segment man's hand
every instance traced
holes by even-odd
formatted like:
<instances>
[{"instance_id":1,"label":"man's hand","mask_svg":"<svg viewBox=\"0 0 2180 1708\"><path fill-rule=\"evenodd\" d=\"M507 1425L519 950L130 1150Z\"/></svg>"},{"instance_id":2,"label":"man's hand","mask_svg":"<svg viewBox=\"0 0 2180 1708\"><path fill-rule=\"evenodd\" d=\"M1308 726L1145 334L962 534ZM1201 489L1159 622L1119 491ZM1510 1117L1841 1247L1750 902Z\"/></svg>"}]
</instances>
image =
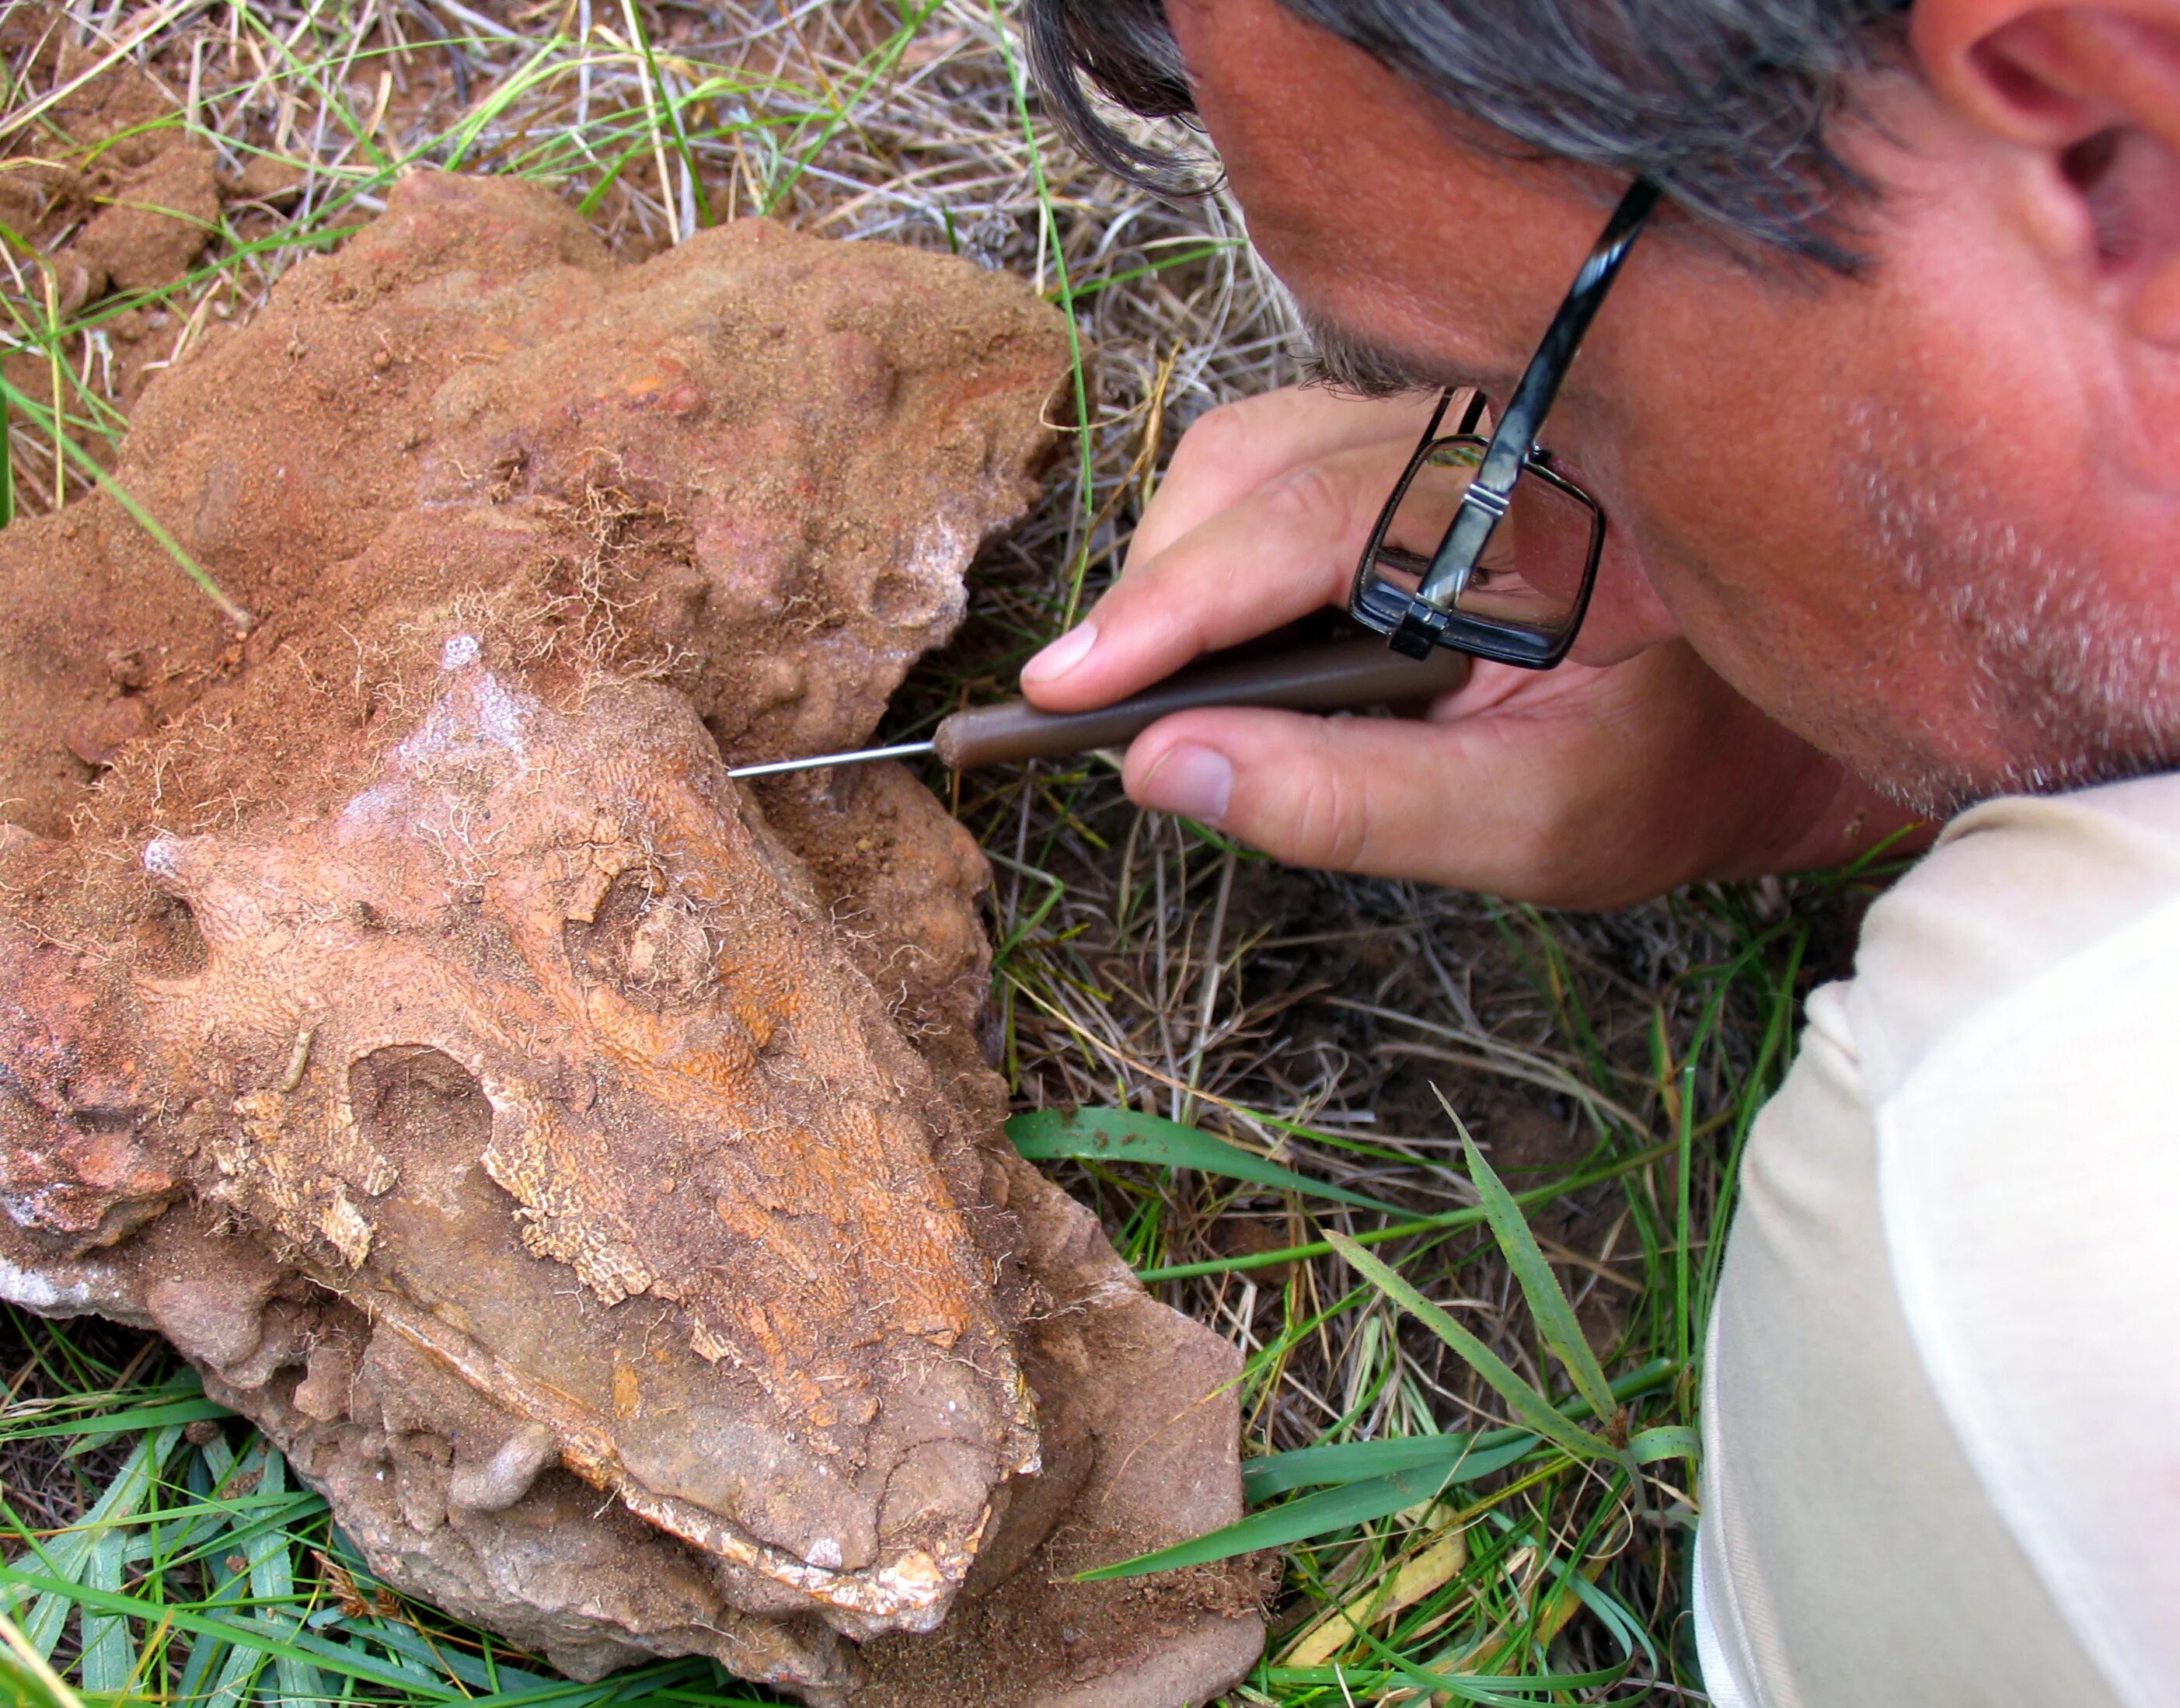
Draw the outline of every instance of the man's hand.
<instances>
[{"instance_id":1,"label":"man's hand","mask_svg":"<svg viewBox=\"0 0 2180 1708\"><path fill-rule=\"evenodd\" d=\"M1519 899L1576 907L1619 906L1692 881L1794 870L1847 858L1906 822L1906 816L1738 696L1682 641L1660 638L1660 609L1635 571L1607 561L1577 659L1547 673L1479 662L1468 685L1438 702L1423 722L1207 709L1165 718L1134 742L1124 779L1137 802L1210 823L1290 863L1423 879ZM1230 646L1344 597L1364 539L1429 415L1429 401L1368 402L1310 391L1286 391L1209 413L1186 434L1136 533L1125 574L1085 620L1025 667L1022 687L1040 706L1065 711L1104 705L1159 680L1203 652Z\"/></svg>"}]
</instances>

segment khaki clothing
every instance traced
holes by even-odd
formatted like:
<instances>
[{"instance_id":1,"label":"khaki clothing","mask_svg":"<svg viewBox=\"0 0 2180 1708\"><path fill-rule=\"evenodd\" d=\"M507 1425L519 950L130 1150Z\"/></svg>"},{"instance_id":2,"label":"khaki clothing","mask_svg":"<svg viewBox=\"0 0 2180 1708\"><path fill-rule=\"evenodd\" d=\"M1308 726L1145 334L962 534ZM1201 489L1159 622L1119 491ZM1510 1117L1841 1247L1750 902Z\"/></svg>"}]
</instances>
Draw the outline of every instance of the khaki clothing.
<instances>
[{"instance_id":1,"label":"khaki clothing","mask_svg":"<svg viewBox=\"0 0 2180 1708\"><path fill-rule=\"evenodd\" d=\"M1720 1708L2135 1708L2180 1704L2180 777L2166 776L2053 799L1996 800L1966 814L1868 918L1852 980L1815 992L1796 1066L1753 1132L1708 1348L1696 1624L1707 1684Z\"/></svg>"}]
</instances>

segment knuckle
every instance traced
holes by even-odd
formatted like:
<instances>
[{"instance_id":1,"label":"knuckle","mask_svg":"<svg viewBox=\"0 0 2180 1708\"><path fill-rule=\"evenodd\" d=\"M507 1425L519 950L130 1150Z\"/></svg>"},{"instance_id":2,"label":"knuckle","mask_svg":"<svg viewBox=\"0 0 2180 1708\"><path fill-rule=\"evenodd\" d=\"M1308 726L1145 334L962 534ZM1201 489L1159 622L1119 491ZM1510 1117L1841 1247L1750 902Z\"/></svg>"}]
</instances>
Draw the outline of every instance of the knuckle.
<instances>
[{"instance_id":1,"label":"knuckle","mask_svg":"<svg viewBox=\"0 0 2180 1708\"><path fill-rule=\"evenodd\" d=\"M1334 870L1353 870L1362 861L1374 840L1370 790L1352 769L1321 757L1294 770L1282 848L1272 850L1298 862Z\"/></svg>"},{"instance_id":2,"label":"knuckle","mask_svg":"<svg viewBox=\"0 0 2180 1708\"><path fill-rule=\"evenodd\" d=\"M1313 556L1339 557L1351 541L1359 550L1358 486L1355 470L1342 459L1315 459L1285 471L1263 487L1261 500L1268 508L1268 520L1280 535L1309 548Z\"/></svg>"},{"instance_id":3,"label":"knuckle","mask_svg":"<svg viewBox=\"0 0 2180 1708\"><path fill-rule=\"evenodd\" d=\"M1302 524L1314 522L1321 525L1324 519L1344 498L1344 485L1324 461L1313 460L1287 470L1265 486L1264 499L1280 513L1283 519Z\"/></svg>"},{"instance_id":4,"label":"knuckle","mask_svg":"<svg viewBox=\"0 0 2180 1708\"><path fill-rule=\"evenodd\" d=\"M1168 480L1177 475L1185 478L1202 467L1215 467L1247 454L1255 436L1247 401L1219 404L1208 410L1185 431L1170 459Z\"/></svg>"}]
</instances>

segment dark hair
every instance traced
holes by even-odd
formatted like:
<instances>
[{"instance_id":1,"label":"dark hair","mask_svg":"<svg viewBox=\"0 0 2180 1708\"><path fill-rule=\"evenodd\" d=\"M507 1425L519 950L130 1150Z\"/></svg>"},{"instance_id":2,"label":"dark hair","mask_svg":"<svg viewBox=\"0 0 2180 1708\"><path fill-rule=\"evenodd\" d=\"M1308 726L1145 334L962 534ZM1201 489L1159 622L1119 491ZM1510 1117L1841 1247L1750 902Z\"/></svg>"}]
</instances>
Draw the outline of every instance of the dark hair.
<instances>
[{"instance_id":1,"label":"dark hair","mask_svg":"<svg viewBox=\"0 0 2180 1708\"><path fill-rule=\"evenodd\" d=\"M1847 272L1858 265L1841 212L1869 188L1830 146L1828 124L1852 100L1854 80L1897 54L1908 0L1278 0L1288 11L1343 38L1526 151L1656 183L1688 213L1726 233ZM1088 155L1122 176L1171 195L1200 188L1176 156L1125 135L1095 110L1091 85L1139 115L1173 118L1192 112L1192 90L1161 0L1027 0L1027 30L1032 63L1057 117Z\"/></svg>"}]
</instances>

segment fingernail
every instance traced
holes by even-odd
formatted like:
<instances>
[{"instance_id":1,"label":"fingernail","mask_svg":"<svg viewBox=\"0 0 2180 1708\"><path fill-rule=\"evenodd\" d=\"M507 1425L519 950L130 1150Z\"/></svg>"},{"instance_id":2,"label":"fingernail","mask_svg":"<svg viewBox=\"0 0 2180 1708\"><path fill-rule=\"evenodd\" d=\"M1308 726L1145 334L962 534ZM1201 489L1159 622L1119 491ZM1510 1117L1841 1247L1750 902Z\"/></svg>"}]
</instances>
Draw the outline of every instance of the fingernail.
<instances>
[{"instance_id":1,"label":"fingernail","mask_svg":"<svg viewBox=\"0 0 2180 1708\"><path fill-rule=\"evenodd\" d=\"M1086 621L1049 645L1032 657L1022 668L1021 678L1043 683L1055 680L1079 665L1094 646L1098 635L1096 623Z\"/></svg>"},{"instance_id":2,"label":"fingernail","mask_svg":"<svg viewBox=\"0 0 2180 1708\"><path fill-rule=\"evenodd\" d=\"M1153 766L1143 781L1142 799L1145 805L1216 827L1224 818L1229 807L1234 779L1233 766L1223 752L1199 744L1183 741L1172 747Z\"/></svg>"}]
</instances>

